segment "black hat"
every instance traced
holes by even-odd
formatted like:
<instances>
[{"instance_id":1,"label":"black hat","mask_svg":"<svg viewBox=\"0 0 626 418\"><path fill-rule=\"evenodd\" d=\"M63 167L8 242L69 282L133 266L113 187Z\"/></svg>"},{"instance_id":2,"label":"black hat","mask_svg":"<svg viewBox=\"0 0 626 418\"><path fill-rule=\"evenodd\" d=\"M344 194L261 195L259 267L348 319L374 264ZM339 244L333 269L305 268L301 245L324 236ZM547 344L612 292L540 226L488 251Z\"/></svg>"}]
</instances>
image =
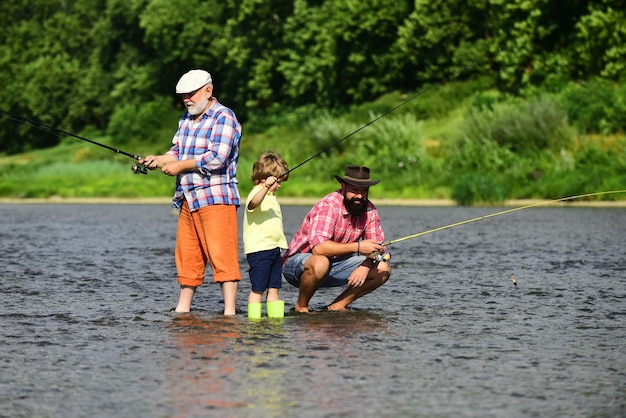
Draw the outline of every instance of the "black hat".
<instances>
[{"instance_id":1,"label":"black hat","mask_svg":"<svg viewBox=\"0 0 626 418\"><path fill-rule=\"evenodd\" d=\"M347 183L359 187L369 187L378 184L381 180L370 180L370 170L368 167L352 165L346 166L344 178L335 174L335 178L342 183Z\"/></svg>"}]
</instances>

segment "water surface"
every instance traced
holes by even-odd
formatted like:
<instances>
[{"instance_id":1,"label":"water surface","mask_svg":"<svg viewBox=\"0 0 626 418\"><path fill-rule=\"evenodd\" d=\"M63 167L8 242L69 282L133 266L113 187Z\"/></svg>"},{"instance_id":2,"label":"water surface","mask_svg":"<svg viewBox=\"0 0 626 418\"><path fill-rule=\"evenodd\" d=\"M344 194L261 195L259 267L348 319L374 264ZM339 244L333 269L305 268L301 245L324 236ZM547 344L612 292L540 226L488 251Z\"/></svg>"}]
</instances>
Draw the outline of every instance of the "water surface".
<instances>
[{"instance_id":1,"label":"water surface","mask_svg":"<svg viewBox=\"0 0 626 418\"><path fill-rule=\"evenodd\" d=\"M199 289L191 315L169 313L177 299L176 271L173 260L176 220L166 205L0 205L0 299L2 326L0 333L0 417L101 417L115 416L160 417L334 417L338 416L409 417L620 417L626 414L626 295L625 209L534 208L437 232L389 246L393 271L390 281L375 292L357 301L351 313L288 314L283 320L248 321L245 312L249 287L243 253L238 317L221 317L223 306L218 286L211 283ZM496 208L430 208L380 207L388 239L394 239L500 210ZM285 230L290 239L309 207L284 206ZM341 289L318 291L310 306L321 311ZM298 292L284 281L282 295L291 310ZM514 273L518 287L509 278Z\"/></svg>"}]
</instances>

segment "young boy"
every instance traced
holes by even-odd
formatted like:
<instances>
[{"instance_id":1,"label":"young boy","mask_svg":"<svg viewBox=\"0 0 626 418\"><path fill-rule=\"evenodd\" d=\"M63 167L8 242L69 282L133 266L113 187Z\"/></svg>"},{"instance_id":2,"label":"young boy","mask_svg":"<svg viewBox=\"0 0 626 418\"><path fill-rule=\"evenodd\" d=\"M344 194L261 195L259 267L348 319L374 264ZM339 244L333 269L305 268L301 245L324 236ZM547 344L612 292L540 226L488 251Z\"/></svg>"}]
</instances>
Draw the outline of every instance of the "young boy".
<instances>
[{"instance_id":1,"label":"young boy","mask_svg":"<svg viewBox=\"0 0 626 418\"><path fill-rule=\"evenodd\" d=\"M288 246L283 230L281 209L274 193L280 188L282 182L288 180L288 167L284 159L278 154L272 151L267 151L262 154L253 165L252 180L255 186L249 194L246 203L246 208L244 213L243 230L244 249L250 268L251 291L248 300L248 318L261 318L263 295L267 289L266 304L268 317L284 317L284 301L279 299L279 293L282 283L281 251Z\"/></svg>"}]
</instances>

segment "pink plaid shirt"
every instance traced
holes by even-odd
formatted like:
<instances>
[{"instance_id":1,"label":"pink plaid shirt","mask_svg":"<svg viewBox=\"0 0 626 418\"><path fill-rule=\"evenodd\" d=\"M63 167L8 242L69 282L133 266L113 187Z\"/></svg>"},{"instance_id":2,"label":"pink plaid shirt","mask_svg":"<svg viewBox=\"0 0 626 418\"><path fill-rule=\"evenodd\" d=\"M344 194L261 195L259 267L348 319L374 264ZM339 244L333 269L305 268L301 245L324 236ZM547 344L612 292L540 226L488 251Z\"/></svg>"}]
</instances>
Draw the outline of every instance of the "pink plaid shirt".
<instances>
[{"instance_id":1,"label":"pink plaid shirt","mask_svg":"<svg viewBox=\"0 0 626 418\"><path fill-rule=\"evenodd\" d=\"M289 247L283 258L283 261L297 253L310 253L314 247L328 240L340 243L349 243L364 239L372 239L380 243L384 242L384 233L382 229L379 214L375 206L369 200L366 213L357 217L352 217L347 211L343 202L343 196L339 190L327 195L310 210L290 243Z\"/></svg>"},{"instance_id":2,"label":"pink plaid shirt","mask_svg":"<svg viewBox=\"0 0 626 418\"><path fill-rule=\"evenodd\" d=\"M196 172L183 173L177 177L176 189L173 201L175 207L181 207L183 199L187 200L191 211L210 205L224 204L229 205L240 205L240 198L236 174L240 149L240 143L242 128L233 111L219 103L215 100L203 115L198 123L194 123L194 117L187 112L183 114L179 121L178 129L172 141L173 145L167 154L175 156L177 160L196 159Z\"/></svg>"}]
</instances>

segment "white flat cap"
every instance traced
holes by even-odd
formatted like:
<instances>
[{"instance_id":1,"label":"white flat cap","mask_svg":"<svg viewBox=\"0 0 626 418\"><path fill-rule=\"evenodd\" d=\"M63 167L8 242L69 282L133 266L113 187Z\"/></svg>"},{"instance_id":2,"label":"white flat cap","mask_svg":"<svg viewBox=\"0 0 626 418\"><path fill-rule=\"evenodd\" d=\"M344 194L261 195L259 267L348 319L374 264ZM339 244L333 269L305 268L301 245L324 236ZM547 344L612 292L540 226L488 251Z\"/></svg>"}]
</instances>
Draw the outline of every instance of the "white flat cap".
<instances>
[{"instance_id":1,"label":"white flat cap","mask_svg":"<svg viewBox=\"0 0 626 418\"><path fill-rule=\"evenodd\" d=\"M183 75L179 80L176 86L176 94L190 93L200 88L209 83L212 83L212 79L210 74L206 70L194 69L196 70L191 70Z\"/></svg>"}]
</instances>

